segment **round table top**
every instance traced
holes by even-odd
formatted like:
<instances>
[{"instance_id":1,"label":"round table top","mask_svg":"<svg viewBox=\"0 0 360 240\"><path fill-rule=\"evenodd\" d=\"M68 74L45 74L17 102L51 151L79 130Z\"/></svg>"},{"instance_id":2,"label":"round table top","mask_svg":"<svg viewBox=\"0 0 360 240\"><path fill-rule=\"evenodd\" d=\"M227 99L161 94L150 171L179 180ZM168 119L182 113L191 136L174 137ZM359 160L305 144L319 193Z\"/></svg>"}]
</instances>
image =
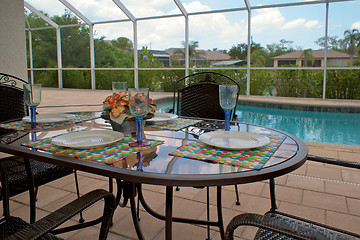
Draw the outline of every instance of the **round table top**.
<instances>
[{"instance_id":1,"label":"round table top","mask_svg":"<svg viewBox=\"0 0 360 240\"><path fill-rule=\"evenodd\" d=\"M195 127L190 127L177 131L165 130L153 128L145 127L144 131L144 135L147 139L151 139L163 141L163 144L142 150L142 168L138 163L139 155L133 154L110 165L95 162L85 161L56 154L50 154L46 152L32 150L20 145L22 143L30 139L27 137L20 141L9 142L0 144L0 151L2 151L14 154L26 155L31 158L77 169L97 174L116 178L127 181L151 184L174 186L213 186L237 184L253 182L264 180L280 176L290 172L298 168L306 161L307 153L307 148L303 141L292 135L278 130L256 125L241 123L232 123L231 127L231 131L239 131L283 137L283 141L269 158L260 170L251 169L207 161L169 155L180 147L198 140L197 139L197 134L200 130ZM104 129L111 130L111 126L102 119L96 119L91 121L80 123L70 127L65 126L60 128L47 130L42 132L36 133L38 139L55 136L70 131Z\"/></svg>"}]
</instances>

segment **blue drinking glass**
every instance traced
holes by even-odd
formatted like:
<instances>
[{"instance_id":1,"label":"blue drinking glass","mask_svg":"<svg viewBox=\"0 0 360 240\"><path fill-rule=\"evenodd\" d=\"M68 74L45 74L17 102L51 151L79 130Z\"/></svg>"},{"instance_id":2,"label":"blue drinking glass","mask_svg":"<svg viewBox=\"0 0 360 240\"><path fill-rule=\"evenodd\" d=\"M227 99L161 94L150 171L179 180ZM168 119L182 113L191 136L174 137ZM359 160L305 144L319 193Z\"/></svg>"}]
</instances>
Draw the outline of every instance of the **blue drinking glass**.
<instances>
[{"instance_id":1,"label":"blue drinking glass","mask_svg":"<svg viewBox=\"0 0 360 240\"><path fill-rule=\"evenodd\" d=\"M40 129L40 128L36 126L36 107L40 104L41 100L41 84L25 84L23 85L24 95L24 99L26 104L30 109L31 129L29 130L33 130Z\"/></svg>"},{"instance_id":2,"label":"blue drinking glass","mask_svg":"<svg viewBox=\"0 0 360 240\"><path fill-rule=\"evenodd\" d=\"M136 123L137 141L129 144L132 147L139 147L151 145L148 141L144 141L142 136L143 118L147 113L148 115L149 95L149 88L130 88L128 89L129 95L129 108L131 113L136 119Z\"/></svg>"},{"instance_id":3,"label":"blue drinking glass","mask_svg":"<svg viewBox=\"0 0 360 240\"><path fill-rule=\"evenodd\" d=\"M219 88L220 102L220 106L224 109L225 115L225 131L229 131L230 129L230 115L231 111L235 108L238 88L236 85L220 85Z\"/></svg>"}]
</instances>

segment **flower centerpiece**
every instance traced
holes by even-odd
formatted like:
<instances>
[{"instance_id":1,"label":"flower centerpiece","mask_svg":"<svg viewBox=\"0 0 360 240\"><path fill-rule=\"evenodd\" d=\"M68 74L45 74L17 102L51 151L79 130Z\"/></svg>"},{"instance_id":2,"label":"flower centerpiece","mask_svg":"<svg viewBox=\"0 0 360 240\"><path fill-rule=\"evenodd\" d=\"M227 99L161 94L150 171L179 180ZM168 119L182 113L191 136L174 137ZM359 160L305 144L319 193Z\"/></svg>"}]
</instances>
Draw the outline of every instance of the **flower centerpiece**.
<instances>
[{"instance_id":1,"label":"flower centerpiece","mask_svg":"<svg viewBox=\"0 0 360 240\"><path fill-rule=\"evenodd\" d=\"M132 116L129 109L129 96L127 91L120 91L119 93L115 93L109 96L104 100L103 105L103 118L113 121L119 124L121 124L126 120L131 120L135 121L135 117ZM150 98L149 99L149 104L148 111L147 115L145 115L144 119L152 118L154 113L157 108L155 101ZM137 99L141 100L141 96Z\"/></svg>"}]
</instances>

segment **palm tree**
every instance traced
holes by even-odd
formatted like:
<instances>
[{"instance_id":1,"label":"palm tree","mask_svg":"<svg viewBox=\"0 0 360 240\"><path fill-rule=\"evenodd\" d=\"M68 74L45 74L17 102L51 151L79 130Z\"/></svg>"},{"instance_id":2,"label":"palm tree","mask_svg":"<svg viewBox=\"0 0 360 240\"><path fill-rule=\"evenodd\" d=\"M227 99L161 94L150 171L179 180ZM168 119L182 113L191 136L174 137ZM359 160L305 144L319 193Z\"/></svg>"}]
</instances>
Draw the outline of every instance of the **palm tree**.
<instances>
[{"instance_id":1,"label":"palm tree","mask_svg":"<svg viewBox=\"0 0 360 240\"><path fill-rule=\"evenodd\" d=\"M200 55L204 55L204 53L196 50L198 47L198 41L191 41L189 44L189 61L191 61L191 59L195 59ZM182 41L182 45L185 47L182 49L177 49L174 53L174 54L178 54L183 56L185 60L185 49L186 45L185 41Z\"/></svg>"},{"instance_id":2,"label":"palm tree","mask_svg":"<svg viewBox=\"0 0 360 240\"><path fill-rule=\"evenodd\" d=\"M308 66L309 65L308 62L309 62L311 66L314 60L314 57L312 53L312 50L310 49L306 49L305 51L304 49L298 58L298 60L303 60L303 64L300 65L304 66Z\"/></svg>"},{"instance_id":3,"label":"palm tree","mask_svg":"<svg viewBox=\"0 0 360 240\"><path fill-rule=\"evenodd\" d=\"M344 38L342 41L342 47L346 49L347 47L350 57L350 64L352 67L353 63L353 56L355 52L357 45L359 45L360 43L360 33L358 29L353 29L351 30L346 30L344 33Z\"/></svg>"},{"instance_id":4,"label":"palm tree","mask_svg":"<svg viewBox=\"0 0 360 240\"><path fill-rule=\"evenodd\" d=\"M250 58L252 63L253 63L258 66L264 66L266 61L265 56L264 57L265 53L263 51L259 50L254 50L256 51L251 52Z\"/></svg>"}]
</instances>

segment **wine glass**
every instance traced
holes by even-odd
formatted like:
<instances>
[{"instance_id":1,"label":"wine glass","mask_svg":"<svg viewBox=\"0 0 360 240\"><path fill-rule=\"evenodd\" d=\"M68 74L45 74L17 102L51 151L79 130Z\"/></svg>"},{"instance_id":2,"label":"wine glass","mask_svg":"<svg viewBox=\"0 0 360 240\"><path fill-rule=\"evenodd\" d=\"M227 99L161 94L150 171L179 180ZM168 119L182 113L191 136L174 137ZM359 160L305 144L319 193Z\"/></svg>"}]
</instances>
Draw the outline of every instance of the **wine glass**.
<instances>
[{"instance_id":1,"label":"wine glass","mask_svg":"<svg viewBox=\"0 0 360 240\"><path fill-rule=\"evenodd\" d=\"M132 148L133 147L147 146L151 144L147 141L143 141L142 136L143 119L142 118L148 113L149 95L149 88L129 88L129 108L131 113L136 119L136 123L137 141L129 144Z\"/></svg>"},{"instance_id":2,"label":"wine glass","mask_svg":"<svg viewBox=\"0 0 360 240\"><path fill-rule=\"evenodd\" d=\"M112 82L112 89L113 93L119 93L121 91L126 91L127 86L127 82Z\"/></svg>"},{"instance_id":3,"label":"wine glass","mask_svg":"<svg viewBox=\"0 0 360 240\"><path fill-rule=\"evenodd\" d=\"M32 130L39 129L41 129L36 126L36 107L40 104L41 100L41 84L24 84L23 86L25 103L30 109L31 128Z\"/></svg>"},{"instance_id":4,"label":"wine glass","mask_svg":"<svg viewBox=\"0 0 360 240\"><path fill-rule=\"evenodd\" d=\"M230 114L231 110L233 110L236 104L238 87L235 85L220 85L219 88L220 102L220 106L224 109L225 115L225 131L229 131L230 129Z\"/></svg>"}]
</instances>

